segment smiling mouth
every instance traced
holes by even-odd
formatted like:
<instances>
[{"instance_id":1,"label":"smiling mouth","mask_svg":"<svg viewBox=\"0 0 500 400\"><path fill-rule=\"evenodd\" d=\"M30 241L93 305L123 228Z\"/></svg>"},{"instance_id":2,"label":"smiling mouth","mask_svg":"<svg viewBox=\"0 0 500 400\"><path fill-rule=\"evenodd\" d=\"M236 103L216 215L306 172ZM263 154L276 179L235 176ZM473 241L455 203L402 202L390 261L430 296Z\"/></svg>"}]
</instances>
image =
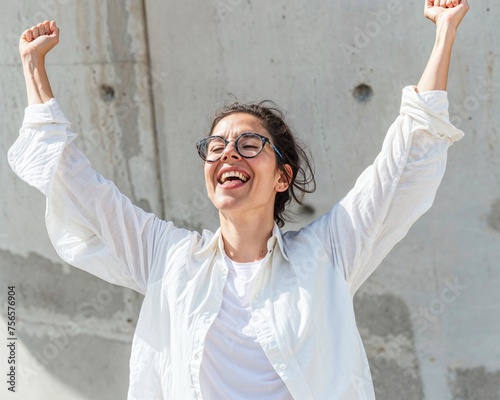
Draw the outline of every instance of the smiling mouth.
<instances>
[{"instance_id":1,"label":"smiling mouth","mask_svg":"<svg viewBox=\"0 0 500 400\"><path fill-rule=\"evenodd\" d=\"M235 182L235 181L243 183L247 182L250 178L245 174L241 172L237 171L229 171L222 174L218 181L219 184L224 184L227 182Z\"/></svg>"}]
</instances>

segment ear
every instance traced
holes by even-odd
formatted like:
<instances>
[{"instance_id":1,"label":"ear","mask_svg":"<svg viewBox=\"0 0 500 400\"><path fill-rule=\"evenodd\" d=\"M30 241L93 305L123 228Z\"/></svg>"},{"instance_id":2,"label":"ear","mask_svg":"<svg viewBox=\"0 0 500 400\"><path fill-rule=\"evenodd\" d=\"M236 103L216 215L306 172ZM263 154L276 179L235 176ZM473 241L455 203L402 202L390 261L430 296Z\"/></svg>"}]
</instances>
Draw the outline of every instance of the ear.
<instances>
[{"instance_id":1,"label":"ear","mask_svg":"<svg viewBox=\"0 0 500 400\"><path fill-rule=\"evenodd\" d=\"M289 189L288 188L293 176L293 172L291 167L289 164L285 164L284 167L286 171L286 173L278 169L278 173L279 175L276 187L277 192L284 192Z\"/></svg>"}]
</instances>

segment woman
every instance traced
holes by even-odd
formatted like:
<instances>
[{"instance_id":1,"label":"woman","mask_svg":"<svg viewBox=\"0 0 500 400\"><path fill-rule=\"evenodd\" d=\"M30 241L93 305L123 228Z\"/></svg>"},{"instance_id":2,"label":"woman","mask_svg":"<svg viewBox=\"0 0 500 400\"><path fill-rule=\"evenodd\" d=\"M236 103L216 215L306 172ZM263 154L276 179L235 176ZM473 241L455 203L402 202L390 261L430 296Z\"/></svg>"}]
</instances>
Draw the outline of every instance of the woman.
<instances>
[{"instance_id":1,"label":"woman","mask_svg":"<svg viewBox=\"0 0 500 400\"><path fill-rule=\"evenodd\" d=\"M145 295L132 347L129 399L375 399L369 367L355 321L351 297L414 222L431 205L445 169L447 147L464 135L448 121L446 89L451 50L458 26L469 8L465 0L426 1L425 15L437 25L436 41L430 60L417 86L404 88L401 114L390 128L379 156L357 181L355 187L330 212L299 231L280 234L285 203L299 192L308 191L308 163L278 112L260 105L234 105L222 110L213 123L209 136L197 143L198 151L205 163L204 172L208 196L219 212L220 228L216 233L205 231L201 234L181 229L133 206L114 185L97 174L72 140L76 137L53 96L44 66L44 56L58 43L59 31L54 22L45 22L23 32L20 44L29 102L20 136L8 154L13 170L23 179L40 189L47 197L46 223L52 242L63 259L110 282L133 288Z\"/></svg>"}]
</instances>

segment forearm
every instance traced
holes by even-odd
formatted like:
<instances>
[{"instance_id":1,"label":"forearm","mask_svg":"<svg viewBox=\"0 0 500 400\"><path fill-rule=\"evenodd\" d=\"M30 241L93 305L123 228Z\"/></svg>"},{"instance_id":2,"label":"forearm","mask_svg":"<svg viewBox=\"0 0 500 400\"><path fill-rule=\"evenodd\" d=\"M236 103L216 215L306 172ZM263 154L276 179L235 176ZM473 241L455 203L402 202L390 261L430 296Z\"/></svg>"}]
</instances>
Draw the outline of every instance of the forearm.
<instances>
[{"instance_id":1,"label":"forearm","mask_svg":"<svg viewBox=\"0 0 500 400\"><path fill-rule=\"evenodd\" d=\"M451 57L451 53L457 30L462 20L469 9L468 0L426 0L425 5L424 15L429 19L436 24L436 40L429 60L421 78L417 86L417 90L422 92L427 91L442 90L446 90Z\"/></svg>"},{"instance_id":2,"label":"forearm","mask_svg":"<svg viewBox=\"0 0 500 400\"><path fill-rule=\"evenodd\" d=\"M27 54L22 57L23 70L25 79L28 101L29 105L44 103L54 97L46 71L45 66L44 58L38 58L31 54Z\"/></svg>"},{"instance_id":3,"label":"forearm","mask_svg":"<svg viewBox=\"0 0 500 400\"><path fill-rule=\"evenodd\" d=\"M456 28L449 25L444 25L442 26L438 26L436 30L436 40L430 58L419 82L417 86L418 91L446 90L453 43L456 35Z\"/></svg>"},{"instance_id":4,"label":"forearm","mask_svg":"<svg viewBox=\"0 0 500 400\"><path fill-rule=\"evenodd\" d=\"M447 24L444 24L436 28L436 39L430 58L419 82L416 88L420 91L445 90L446 91L450 64L452 49L456 34L456 28Z\"/></svg>"},{"instance_id":5,"label":"forearm","mask_svg":"<svg viewBox=\"0 0 500 400\"><path fill-rule=\"evenodd\" d=\"M448 72L450 68L451 52L457 31L462 20L469 10L469 5L466 0L426 0L424 15L429 19L436 24L436 41L427 65L417 86L417 89L422 92L436 90L445 90L448 83Z\"/></svg>"}]
</instances>

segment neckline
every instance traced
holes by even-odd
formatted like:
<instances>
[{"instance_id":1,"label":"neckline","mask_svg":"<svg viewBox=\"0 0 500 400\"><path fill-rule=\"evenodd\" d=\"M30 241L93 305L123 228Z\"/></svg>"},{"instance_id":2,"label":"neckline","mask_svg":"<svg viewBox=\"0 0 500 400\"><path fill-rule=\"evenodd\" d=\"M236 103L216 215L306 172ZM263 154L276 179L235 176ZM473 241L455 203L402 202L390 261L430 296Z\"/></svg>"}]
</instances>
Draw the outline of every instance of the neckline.
<instances>
[{"instance_id":1,"label":"neckline","mask_svg":"<svg viewBox=\"0 0 500 400\"><path fill-rule=\"evenodd\" d=\"M225 260L228 267L235 269L252 269L256 267L258 267L262 265L266 258L266 257L260 260L251 262L237 262L233 260L226 255L225 256Z\"/></svg>"}]
</instances>

